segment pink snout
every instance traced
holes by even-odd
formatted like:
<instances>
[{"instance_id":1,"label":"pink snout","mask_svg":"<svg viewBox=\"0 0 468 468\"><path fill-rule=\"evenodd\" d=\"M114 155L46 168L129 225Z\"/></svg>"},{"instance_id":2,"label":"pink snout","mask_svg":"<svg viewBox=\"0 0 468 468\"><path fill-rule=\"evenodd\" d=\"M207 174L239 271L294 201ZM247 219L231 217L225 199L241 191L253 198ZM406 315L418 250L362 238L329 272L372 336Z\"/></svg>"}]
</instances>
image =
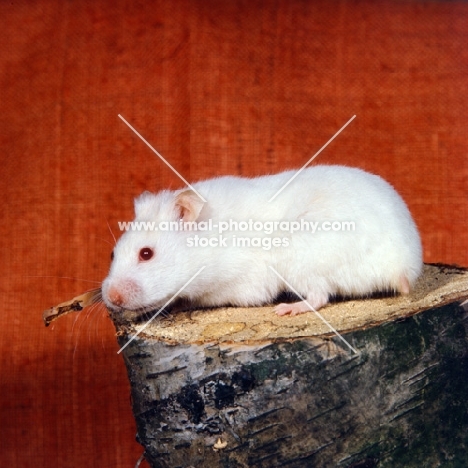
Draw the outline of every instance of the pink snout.
<instances>
[{"instance_id":1,"label":"pink snout","mask_svg":"<svg viewBox=\"0 0 468 468\"><path fill-rule=\"evenodd\" d=\"M139 297L141 293L141 289L133 280L125 279L111 284L108 288L107 293L107 298L110 303L115 306L120 308L124 308L133 309L138 307L137 302Z\"/></svg>"}]
</instances>

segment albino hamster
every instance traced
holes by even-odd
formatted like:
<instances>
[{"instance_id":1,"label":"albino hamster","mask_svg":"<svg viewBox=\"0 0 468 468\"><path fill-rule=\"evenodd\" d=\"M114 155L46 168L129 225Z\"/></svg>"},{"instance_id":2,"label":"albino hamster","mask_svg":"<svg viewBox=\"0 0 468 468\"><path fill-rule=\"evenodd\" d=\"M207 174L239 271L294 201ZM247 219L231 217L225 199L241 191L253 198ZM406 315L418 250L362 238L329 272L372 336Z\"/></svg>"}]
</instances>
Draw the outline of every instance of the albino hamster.
<instances>
[{"instance_id":1,"label":"albino hamster","mask_svg":"<svg viewBox=\"0 0 468 468\"><path fill-rule=\"evenodd\" d=\"M115 311L124 310L148 311L160 308L178 292L201 268L205 267L178 295L196 306L257 306L270 303L282 292L290 290L286 282L316 310L325 305L333 295L365 296L378 291L392 291L407 294L422 270L422 248L417 228L404 201L390 185L380 177L355 168L340 166L315 166L302 171L273 201L268 202L297 172L293 171L253 178L226 176L196 183L192 186L206 199L204 203L193 190L187 188L176 191L146 192L135 200L135 222L154 222L160 229L127 230L114 247L109 275L101 287L106 306ZM279 315L304 313L311 308L303 301L295 303L278 305L275 310ZM210 219L212 230L191 231L184 222L197 222L200 227L205 227ZM172 230L168 230L163 222L172 221ZM220 224L231 228L220 233ZM249 222L254 229L246 231ZM174 230L177 224L186 228ZM316 226L315 232L305 227Z\"/></svg>"}]
</instances>

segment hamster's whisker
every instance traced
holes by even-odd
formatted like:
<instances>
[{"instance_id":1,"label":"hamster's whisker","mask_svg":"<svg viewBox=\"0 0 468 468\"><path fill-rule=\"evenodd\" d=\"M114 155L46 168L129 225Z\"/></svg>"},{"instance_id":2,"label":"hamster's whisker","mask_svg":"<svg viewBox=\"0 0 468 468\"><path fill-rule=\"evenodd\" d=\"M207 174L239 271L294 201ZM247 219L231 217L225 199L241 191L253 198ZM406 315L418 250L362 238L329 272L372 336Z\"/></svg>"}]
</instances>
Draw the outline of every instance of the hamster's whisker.
<instances>
[{"instance_id":1,"label":"hamster's whisker","mask_svg":"<svg viewBox=\"0 0 468 468\"><path fill-rule=\"evenodd\" d=\"M98 327L94 326L100 315L99 313L101 302L96 302L85 308L88 309L83 314L79 313L76 316L73 322L72 329L73 334L75 338L75 345L73 353L73 359L75 357L78 347L80 341L80 337L84 334L80 333L84 324L86 324L87 330L88 342L91 343L92 342L91 337L92 330L96 331L96 339L98 336L97 332L97 328ZM77 322L78 324L76 330L75 329ZM102 339L100 343L103 343Z\"/></svg>"},{"instance_id":2,"label":"hamster's whisker","mask_svg":"<svg viewBox=\"0 0 468 468\"><path fill-rule=\"evenodd\" d=\"M81 278L68 276L64 276L46 275L24 275L24 277L29 278L42 278L65 279L79 281L91 283L96 284L100 284L103 282L101 281L89 280Z\"/></svg>"},{"instance_id":3,"label":"hamster's whisker","mask_svg":"<svg viewBox=\"0 0 468 468\"><path fill-rule=\"evenodd\" d=\"M127 341L119 350L116 354L120 354L131 342L135 340L138 336L164 309L177 298L188 285L207 267L204 265L167 301L143 326L140 330Z\"/></svg>"},{"instance_id":4,"label":"hamster's whisker","mask_svg":"<svg viewBox=\"0 0 468 468\"><path fill-rule=\"evenodd\" d=\"M114 245L113 243L108 240L100 237L96 237L96 239L100 240L113 247ZM114 240L115 242L115 237Z\"/></svg>"},{"instance_id":5,"label":"hamster's whisker","mask_svg":"<svg viewBox=\"0 0 468 468\"><path fill-rule=\"evenodd\" d=\"M117 243L115 235L114 235L109 223L107 219L106 218L106 222L109 230L114 241L114 245L118 244Z\"/></svg>"}]
</instances>

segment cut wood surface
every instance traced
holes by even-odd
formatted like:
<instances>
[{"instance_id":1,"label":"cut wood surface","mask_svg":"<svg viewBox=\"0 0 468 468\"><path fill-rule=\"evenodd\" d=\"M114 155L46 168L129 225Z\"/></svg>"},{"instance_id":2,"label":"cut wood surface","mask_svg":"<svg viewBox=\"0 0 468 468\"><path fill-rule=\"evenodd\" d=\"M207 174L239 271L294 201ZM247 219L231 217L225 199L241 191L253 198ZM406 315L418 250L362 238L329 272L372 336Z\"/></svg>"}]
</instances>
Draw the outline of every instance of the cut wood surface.
<instances>
[{"instance_id":1,"label":"cut wood surface","mask_svg":"<svg viewBox=\"0 0 468 468\"><path fill-rule=\"evenodd\" d=\"M261 307L239 308L232 307L181 312L169 315L168 319L158 318L148 325L145 321L138 324L130 323L135 316L132 312L126 312L126 316L116 318L124 325L118 329L128 334L141 332L143 336L170 343L192 343L225 342L244 343L310 336L328 336L334 333L313 311L292 317L280 317L273 313L273 305ZM347 331L371 327L392 320L414 314L432 307L443 305L468 296L468 270L441 265L425 265L423 273L410 295L342 301L328 305L319 311L320 315L337 330L343 333Z\"/></svg>"},{"instance_id":2,"label":"cut wood surface","mask_svg":"<svg viewBox=\"0 0 468 468\"><path fill-rule=\"evenodd\" d=\"M148 325L132 323L130 314L116 318L116 326L131 385L133 411L136 419L139 442L145 447L145 457L152 467L365 467L397 467L468 466L468 414L466 402L468 383L468 314L460 304L468 295L468 274L467 270L439 265L425 265L423 276L409 296L372 298L339 302L323 308L320 313L358 353L354 352L312 312L294 317L276 317L271 306L258 308L225 308L173 313Z\"/></svg>"}]
</instances>

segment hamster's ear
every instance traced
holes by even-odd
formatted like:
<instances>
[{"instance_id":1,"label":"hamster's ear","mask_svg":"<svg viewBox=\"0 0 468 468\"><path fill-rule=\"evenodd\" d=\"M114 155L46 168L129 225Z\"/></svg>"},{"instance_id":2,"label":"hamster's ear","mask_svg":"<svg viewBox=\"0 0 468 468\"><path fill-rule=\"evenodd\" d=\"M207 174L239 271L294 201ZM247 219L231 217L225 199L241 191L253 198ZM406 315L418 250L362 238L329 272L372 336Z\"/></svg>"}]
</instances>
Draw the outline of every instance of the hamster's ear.
<instances>
[{"instance_id":1,"label":"hamster's ear","mask_svg":"<svg viewBox=\"0 0 468 468\"><path fill-rule=\"evenodd\" d=\"M197 219L203 207L204 203L196 193L192 190L185 190L179 193L178 193L175 199L175 203L176 209L178 209L180 213L180 219L187 222L194 221Z\"/></svg>"}]
</instances>

